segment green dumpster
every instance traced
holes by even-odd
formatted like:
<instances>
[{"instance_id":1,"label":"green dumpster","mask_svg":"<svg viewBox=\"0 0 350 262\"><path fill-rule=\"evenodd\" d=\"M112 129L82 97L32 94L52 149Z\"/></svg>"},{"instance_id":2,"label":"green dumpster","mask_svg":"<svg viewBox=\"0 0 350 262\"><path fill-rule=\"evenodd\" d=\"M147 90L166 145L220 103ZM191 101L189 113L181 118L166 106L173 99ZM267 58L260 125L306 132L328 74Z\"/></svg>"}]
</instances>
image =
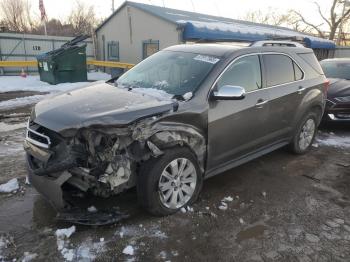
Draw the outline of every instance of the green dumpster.
<instances>
[{"instance_id":1,"label":"green dumpster","mask_svg":"<svg viewBox=\"0 0 350 262\"><path fill-rule=\"evenodd\" d=\"M40 80L51 84L55 84L69 82L83 82L87 81L86 49L86 44L78 44L87 37L78 37L65 44L60 48L47 53L43 54L37 56L38 64L38 69L40 76Z\"/></svg>"}]
</instances>

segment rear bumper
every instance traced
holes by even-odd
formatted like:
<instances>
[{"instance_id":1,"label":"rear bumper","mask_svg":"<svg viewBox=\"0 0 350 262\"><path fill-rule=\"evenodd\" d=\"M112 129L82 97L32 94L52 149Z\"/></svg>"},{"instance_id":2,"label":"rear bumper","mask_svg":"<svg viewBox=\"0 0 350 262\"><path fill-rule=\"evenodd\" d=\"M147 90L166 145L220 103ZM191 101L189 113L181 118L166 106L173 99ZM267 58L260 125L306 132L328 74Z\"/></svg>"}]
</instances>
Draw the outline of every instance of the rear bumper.
<instances>
[{"instance_id":1,"label":"rear bumper","mask_svg":"<svg viewBox=\"0 0 350 262\"><path fill-rule=\"evenodd\" d=\"M29 153L26 156L27 163L28 177L30 182L35 189L47 199L56 210L62 210L67 207L67 203L64 201L63 196L62 185L72 176L68 171L63 172L57 177L51 177L43 175L36 175L33 171Z\"/></svg>"}]
</instances>

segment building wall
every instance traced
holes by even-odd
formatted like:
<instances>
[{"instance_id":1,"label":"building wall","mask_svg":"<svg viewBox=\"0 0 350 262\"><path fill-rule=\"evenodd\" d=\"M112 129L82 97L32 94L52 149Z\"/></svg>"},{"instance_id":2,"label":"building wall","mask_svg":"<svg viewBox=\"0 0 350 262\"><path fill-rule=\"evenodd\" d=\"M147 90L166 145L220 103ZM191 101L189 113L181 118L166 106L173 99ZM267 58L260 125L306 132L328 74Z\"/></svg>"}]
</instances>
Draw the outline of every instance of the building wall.
<instances>
[{"instance_id":1,"label":"building wall","mask_svg":"<svg viewBox=\"0 0 350 262\"><path fill-rule=\"evenodd\" d=\"M115 41L119 43L119 62L137 63L141 61L143 57L143 41L153 40L154 41L159 41L159 48L160 50L172 45L180 43L180 32L176 30L176 25L138 9L130 6L125 6L104 25L97 31L97 49L98 59L103 60L108 60L108 42ZM103 36L105 39L103 42Z\"/></svg>"},{"instance_id":2,"label":"building wall","mask_svg":"<svg viewBox=\"0 0 350 262\"><path fill-rule=\"evenodd\" d=\"M22 34L10 33L0 33L0 61L27 61L36 60L36 56L40 54L48 52L61 47L65 43L73 39L73 37L48 36L42 35ZM91 39L88 39L83 42L87 44L86 54L87 52L87 58L90 59L94 58L94 49L93 44ZM0 73L10 74L15 73L21 70L21 68L1 68ZM35 68L28 68L27 71L35 72L38 70Z\"/></svg>"}]
</instances>

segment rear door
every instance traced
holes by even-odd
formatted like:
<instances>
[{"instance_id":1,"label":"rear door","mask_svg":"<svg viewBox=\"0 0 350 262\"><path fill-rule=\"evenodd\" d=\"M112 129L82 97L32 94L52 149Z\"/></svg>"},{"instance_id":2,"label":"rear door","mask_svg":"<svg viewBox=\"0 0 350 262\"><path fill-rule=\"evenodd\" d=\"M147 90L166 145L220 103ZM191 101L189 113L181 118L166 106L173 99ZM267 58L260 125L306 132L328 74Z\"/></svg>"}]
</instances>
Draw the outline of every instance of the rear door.
<instances>
[{"instance_id":1,"label":"rear door","mask_svg":"<svg viewBox=\"0 0 350 262\"><path fill-rule=\"evenodd\" d=\"M269 93L270 101L270 113L271 115L269 129L269 139L271 143L276 142L287 137L292 130L294 116L303 98L307 87L303 83L304 73L300 66L289 56L285 54L276 53L262 54L264 69L266 76L266 86Z\"/></svg>"},{"instance_id":2,"label":"rear door","mask_svg":"<svg viewBox=\"0 0 350 262\"><path fill-rule=\"evenodd\" d=\"M269 115L269 99L267 90L262 89L262 78L261 63L259 55L249 55L236 59L219 78L213 90L219 90L221 86L228 85L239 86L245 88L246 92L245 98L241 100L231 100L209 101L208 123L208 171L228 163L253 151L261 146L268 131L266 128L266 122Z\"/></svg>"}]
</instances>

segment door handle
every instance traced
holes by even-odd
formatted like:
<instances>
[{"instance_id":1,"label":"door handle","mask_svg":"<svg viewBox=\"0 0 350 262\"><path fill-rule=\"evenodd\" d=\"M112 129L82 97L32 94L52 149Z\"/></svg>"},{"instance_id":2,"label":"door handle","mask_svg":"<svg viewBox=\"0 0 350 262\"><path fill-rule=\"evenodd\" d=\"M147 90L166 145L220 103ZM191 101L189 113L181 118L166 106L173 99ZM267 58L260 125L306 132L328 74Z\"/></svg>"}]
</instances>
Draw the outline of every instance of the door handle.
<instances>
[{"instance_id":1,"label":"door handle","mask_svg":"<svg viewBox=\"0 0 350 262\"><path fill-rule=\"evenodd\" d=\"M299 86L298 93L300 94L304 93L302 92L306 90L306 88L302 86L301 86Z\"/></svg>"},{"instance_id":2,"label":"door handle","mask_svg":"<svg viewBox=\"0 0 350 262\"><path fill-rule=\"evenodd\" d=\"M262 108L263 106L264 105L269 102L268 101L268 100L259 99L256 104L255 106L259 108Z\"/></svg>"}]
</instances>

